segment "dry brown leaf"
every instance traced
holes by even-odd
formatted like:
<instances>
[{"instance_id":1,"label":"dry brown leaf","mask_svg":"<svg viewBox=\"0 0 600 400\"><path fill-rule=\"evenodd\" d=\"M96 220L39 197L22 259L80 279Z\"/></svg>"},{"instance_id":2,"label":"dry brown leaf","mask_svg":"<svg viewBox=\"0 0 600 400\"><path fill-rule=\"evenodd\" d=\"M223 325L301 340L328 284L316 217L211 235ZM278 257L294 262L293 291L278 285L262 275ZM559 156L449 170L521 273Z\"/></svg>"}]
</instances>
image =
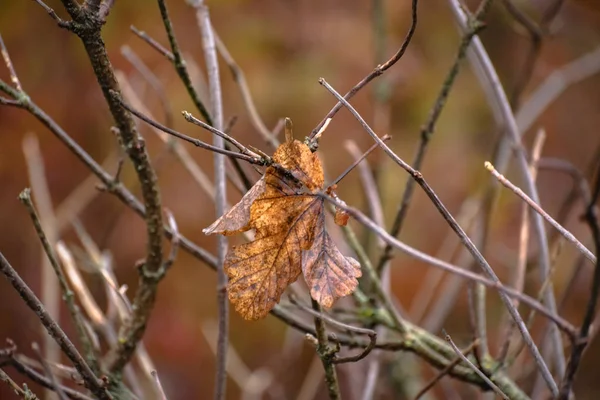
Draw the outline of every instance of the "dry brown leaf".
<instances>
[{"instance_id":1,"label":"dry brown leaf","mask_svg":"<svg viewBox=\"0 0 600 400\"><path fill-rule=\"evenodd\" d=\"M271 232L263 232L257 231L256 239L252 242L233 247L228 253L225 262L225 270L229 278L228 286L229 298L238 312L247 319L252 320L264 317L280 299L281 295L289 285L295 281L302 271L302 251L309 248L313 241L314 224L317 219L315 213L319 213L319 202L317 197L312 197L313 202L307 202L305 211L296 213L296 218L286 226L282 225L278 232L274 227Z\"/></svg>"},{"instance_id":2,"label":"dry brown leaf","mask_svg":"<svg viewBox=\"0 0 600 400\"><path fill-rule=\"evenodd\" d=\"M297 279L303 269L313 297L326 307L330 307L335 300L352 292L357 284L356 278L360 276L360 265L350 257L344 257L337 249L325 229L324 200L315 194L324 186L323 170L319 159L306 145L286 134L286 142L279 147L273 156L273 160L279 167L270 166L266 169L264 177L255 184L239 203L204 231L208 234L217 233L228 235L251 229L256 230L255 241L232 247L226 256L224 268L229 278L228 287L229 298L235 308L245 319L254 320L266 316L279 300L286 288Z\"/></svg>"},{"instance_id":3,"label":"dry brown leaf","mask_svg":"<svg viewBox=\"0 0 600 400\"><path fill-rule=\"evenodd\" d=\"M310 289L311 296L321 305L328 308L338 299L352 293L356 288L358 284L357 278L361 276L360 264L353 258L344 256L335 245L325 228L324 212L319 215L315 228L314 241L310 250L304 252L302 261L304 277Z\"/></svg>"},{"instance_id":4,"label":"dry brown leaf","mask_svg":"<svg viewBox=\"0 0 600 400\"><path fill-rule=\"evenodd\" d=\"M217 234L230 235L242 232L248 230L248 224L250 220L250 211L252 203L265 191L265 180L262 178L256 182L237 204L236 204L226 213L218 219L211 225L203 230L203 233L207 234Z\"/></svg>"}]
</instances>

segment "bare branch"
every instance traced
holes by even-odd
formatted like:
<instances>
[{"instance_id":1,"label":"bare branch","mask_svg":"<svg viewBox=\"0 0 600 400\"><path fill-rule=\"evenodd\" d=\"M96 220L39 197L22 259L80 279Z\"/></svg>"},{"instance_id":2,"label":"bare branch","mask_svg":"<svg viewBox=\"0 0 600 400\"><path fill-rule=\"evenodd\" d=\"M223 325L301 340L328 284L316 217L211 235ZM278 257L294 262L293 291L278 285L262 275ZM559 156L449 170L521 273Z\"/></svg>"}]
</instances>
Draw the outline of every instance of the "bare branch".
<instances>
[{"instance_id":1,"label":"bare branch","mask_svg":"<svg viewBox=\"0 0 600 400\"><path fill-rule=\"evenodd\" d=\"M165 0L157 0L162 19L168 38L172 53L172 58L171 60L179 76L195 106L209 125L214 126L214 125L211 115L203 103L194 87L187 69L185 61L183 58L176 39L173 26L169 16ZM216 110L212 110L213 114Z\"/></svg>"},{"instance_id":2,"label":"bare branch","mask_svg":"<svg viewBox=\"0 0 600 400\"><path fill-rule=\"evenodd\" d=\"M145 32L138 29L133 25L129 28L134 34L144 41L170 61L172 62L176 61L174 55L168 50Z\"/></svg>"},{"instance_id":3,"label":"bare branch","mask_svg":"<svg viewBox=\"0 0 600 400\"><path fill-rule=\"evenodd\" d=\"M418 400L422 398L431 388L445 376L456 366L462 361L461 356L458 356L441 371L424 386L418 393L413 400ZM473 342L464 350L460 350L461 355L468 355L473 349L477 344L477 342Z\"/></svg>"},{"instance_id":4,"label":"bare branch","mask_svg":"<svg viewBox=\"0 0 600 400\"><path fill-rule=\"evenodd\" d=\"M521 134L514 115L497 73L480 39L477 36L474 40L473 50L479 62L487 89L493 97L502 117L503 124L515 150L518 167L523 179L525 190L537 204L541 203L537 189L530 170L526 154L521 141ZM533 225L539 251L539 269L541 282L548 280L550 267L549 249L545 227L542 218L534 213L533 220ZM561 335L555 327L550 327L552 348L556 349L554 360L556 368L560 371L564 370L565 363L564 354L559 349L563 348ZM458 0L449 0L452 9L459 24L464 31L470 31L469 19ZM544 302L551 310L556 311L556 302L552 286L544 293ZM557 396L557 388L553 381L551 383L546 377L545 379L550 388L553 395ZM499 170L503 172L504 168Z\"/></svg>"},{"instance_id":5,"label":"bare branch","mask_svg":"<svg viewBox=\"0 0 600 400\"><path fill-rule=\"evenodd\" d=\"M314 318L316 337L311 337L315 342L317 354L321 360L325 373L325 379L330 400L336 400L341 399L341 397L336 369L333 360L338 349L331 347L323 320L320 316L322 313L321 308L317 301L311 298L311 301L313 309L317 314Z\"/></svg>"},{"instance_id":6,"label":"bare branch","mask_svg":"<svg viewBox=\"0 0 600 400\"><path fill-rule=\"evenodd\" d=\"M160 400L167 400L167 398L157 373L156 371L152 371L152 377L157 390L160 396Z\"/></svg>"},{"instance_id":7,"label":"bare branch","mask_svg":"<svg viewBox=\"0 0 600 400\"><path fill-rule=\"evenodd\" d=\"M356 327L343 323L332 318L322 312L319 312L300 303L291 293L289 297L291 303L316 318L320 318L325 321L338 328L351 332L368 335L370 340L368 346L360 353L354 356L340 357L336 354L333 355L332 362L336 364L359 361L364 358L375 348L377 337L377 333L371 329Z\"/></svg>"},{"instance_id":8,"label":"bare branch","mask_svg":"<svg viewBox=\"0 0 600 400\"><path fill-rule=\"evenodd\" d=\"M23 91L22 87L11 60L1 35L0 36L0 52L9 71L10 77L13 84L18 91L21 92Z\"/></svg>"},{"instance_id":9,"label":"bare branch","mask_svg":"<svg viewBox=\"0 0 600 400\"><path fill-rule=\"evenodd\" d=\"M165 114L165 125L168 127L172 127L173 123L173 115L167 95L163 85L154 73L139 57L129 46L126 45L121 47L121 53L134 67L148 83L158 96Z\"/></svg>"},{"instance_id":10,"label":"bare branch","mask_svg":"<svg viewBox=\"0 0 600 400\"><path fill-rule=\"evenodd\" d=\"M250 118L250 120L255 129L262 135L264 140L274 148L277 148L279 144L278 140L273 136L272 132L268 130L258 112L255 105L243 71L237 64L229 52L227 48L218 35L214 31L214 37L217 49L228 66L232 74L234 80L237 84L241 93L242 99Z\"/></svg>"},{"instance_id":11,"label":"bare branch","mask_svg":"<svg viewBox=\"0 0 600 400\"><path fill-rule=\"evenodd\" d=\"M589 344L588 339L592 325L596 314L598 298L600 297L600 264L596 260L590 291L590 295L585 312L578 339L574 346L561 384L559 400L568 400L571 395L571 388L573 384L575 376L580 366L582 356L585 349ZM598 216L596 204L600 194L600 163L598 161L593 191L585 213L585 219L591 230L597 255L600 255L600 224L598 220Z\"/></svg>"},{"instance_id":12,"label":"bare branch","mask_svg":"<svg viewBox=\"0 0 600 400\"><path fill-rule=\"evenodd\" d=\"M548 222L568 241L575 245L578 251L582 253L587 259L596 264L596 256L588 249L570 232L563 227L546 212L542 209L540 205L534 201L519 188L498 172L490 162L485 162L485 168L489 170L499 182L512 191L518 196L537 213L543 217Z\"/></svg>"},{"instance_id":13,"label":"bare branch","mask_svg":"<svg viewBox=\"0 0 600 400\"><path fill-rule=\"evenodd\" d=\"M36 354L40 362L41 363L46 374L49 378L51 383L54 387L57 395L60 400L65 400L67 399L66 395L62 389L62 387L57 383L57 379L47 362L44 358L41 352L40 348L38 344L34 342L32 345L32 348Z\"/></svg>"},{"instance_id":14,"label":"bare branch","mask_svg":"<svg viewBox=\"0 0 600 400\"><path fill-rule=\"evenodd\" d=\"M47 5L41 0L34 0L37 4L41 6L50 16L52 19L56 21L59 27L66 28L70 28L71 26L71 22L68 22L63 20L58 16L54 10Z\"/></svg>"},{"instance_id":15,"label":"bare branch","mask_svg":"<svg viewBox=\"0 0 600 400\"><path fill-rule=\"evenodd\" d=\"M372 145L368 150L361 154L359 149L357 147L356 143L351 141L347 141L346 146L348 150L355 158L354 162L335 179L333 181L331 184L326 185L327 188L333 185L337 185L347 175L355 168L363 162L375 149L379 147L377 144ZM391 139L392 136L386 135L381 138L383 141L387 141ZM352 148L352 150L349 149ZM362 176L362 170L361 173Z\"/></svg>"},{"instance_id":16,"label":"bare branch","mask_svg":"<svg viewBox=\"0 0 600 400\"><path fill-rule=\"evenodd\" d=\"M320 78L320 83L326 87L337 99L343 103L356 118L370 135L395 162L408 172L415 181L420 185L449 225L460 238L463 243L486 274L490 277L493 282L499 284L500 282L497 276L489 264L464 231L458 224L423 178L422 174L408 165L393 152L372 130L353 107L344 99L324 80ZM546 381L553 393L558 392L558 389L549 370L531 336L518 311L504 292L499 292L502 300L516 324ZM555 313L556 307L550 309Z\"/></svg>"},{"instance_id":17,"label":"bare branch","mask_svg":"<svg viewBox=\"0 0 600 400\"><path fill-rule=\"evenodd\" d=\"M454 63L448 72L426 122L420 131L420 143L415 155L411 164L416 170L420 169L426 154L429 142L434 132L438 120L445 105L446 101L459 73L462 62L466 56L467 50L476 34L482 29L481 19L485 16L491 3L491 0L483 0L477 11L471 19L469 29L465 31L461 40ZM398 236L404 223L411 202L415 187L415 181L410 179L406 183L398 211L395 217L390 231L393 236ZM386 246L377 264L377 270L382 270L384 265L391 259L392 255L390 246Z\"/></svg>"},{"instance_id":18,"label":"bare branch","mask_svg":"<svg viewBox=\"0 0 600 400\"><path fill-rule=\"evenodd\" d=\"M228 278L224 270L224 261L227 253L228 239L221 234L218 238L217 255L218 268L217 273L218 328L219 332L217 347L217 366L214 399L221 400L225 398L227 377L226 371L228 338L229 332L229 304L226 291ZM219 131L223 131L223 107L220 78L214 35L208 9L203 0L196 0L191 4L196 10L197 20L201 33L206 64L211 106L212 123L207 122ZM227 200L226 189L225 155L215 152L214 157L215 204L217 218L225 213ZM212 144L217 148L225 149L225 141L223 135L214 135ZM239 143L233 141L232 143L242 150Z\"/></svg>"},{"instance_id":19,"label":"bare branch","mask_svg":"<svg viewBox=\"0 0 600 400\"><path fill-rule=\"evenodd\" d=\"M353 87L349 92L345 94L344 99L349 100L372 80L380 76L402 58L408 47L416 30L417 22L417 10L418 0L412 0L411 24L404 40L398 51L387 61L383 64L379 65L368 75ZM310 139L314 139L328 120L330 120L342 107L342 103L338 102L320 123L314 128L309 137Z\"/></svg>"},{"instance_id":20,"label":"bare branch","mask_svg":"<svg viewBox=\"0 0 600 400\"><path fill-rule=\"evenodd\" d=\"M59 345L64 353L71 361L84 381L87 388L102 400L109 400L112 398L105 388L105 383L96 377L93 371L60 327L47 312L42 304L32 291L8 262L2 253L0 253L0 271L23 299L29 308L34 311L48 332L55 340Z\"/></svg>"},{"instance_id":21,"label":"bare branch","mask_svg":"<svg viewBox=\"0 0 600 400\"><path fill-rule=\"evenodd\" d=\"M498 388L486 375L465 356L452 340L450 336L444 331L445 340L449 343L456 353L462 360L464 362L472 368L475 373L483 380L501 397L506 400L509 400L509 397Z\"/></svg>"},{"instance_id":22,"label":"bare branch","mask_svg":"<svg viewBox=\"0 0 600 400\"><path fill-rule=\"evenodd\" d=\"M99 367L93 348L84 325L84 321L79 309L75 302L74 297L54 250L47 237L42 227L40 220L32 202L30 189L26 188L20 193L19 199L26 208L39 238L46 255L58 280L63 297L73 321L77 329L78 336L84 349L85 355L93 372L98 373ZM51 361L60 361L57 359Z\"/></svg>"},{"instance_id":23,"label":"bare branch","mask_svg":"<svg viewBox=\"0 0 600 400\"><path fill-rule=\"evenodd\" d=\"M134 109L121 100L120 101L121 105L138 118L150 125L164 132L193 144L198 147L202 148L231 157L235 157L253 164L261 165L265 164L262 160L243 154L223 149L188 136L165 126L149 118L140 112ZM229 136L226 134L219 131L222 136Z\"/></svg>"}]
</instances>

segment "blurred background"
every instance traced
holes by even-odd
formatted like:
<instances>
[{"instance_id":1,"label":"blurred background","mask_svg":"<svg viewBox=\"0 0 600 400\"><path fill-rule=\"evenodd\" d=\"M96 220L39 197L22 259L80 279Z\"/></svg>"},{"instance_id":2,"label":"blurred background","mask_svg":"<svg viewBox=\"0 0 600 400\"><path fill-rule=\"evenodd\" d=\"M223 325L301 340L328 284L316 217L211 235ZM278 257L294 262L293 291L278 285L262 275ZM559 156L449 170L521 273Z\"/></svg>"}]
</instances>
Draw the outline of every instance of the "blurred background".
<instances>
[{"instance_id":1,"label":"blurred background","mask_svg":"<svg viewBox=\"0 0 600 400\"><path fill-rule=\"evenodd\" d=\"M245 75L257 108L268 129L274 129L282 117L292 117L296 138L307 136L335 103L332 97L317 81L322 76L340 92L345 92L398 49L410 25L410 1L209 0L213 26ZM97 191L86 167L32 116L21 110L0 106L0 250L37 294L42 290L43 252L25 209L16 198L22 189L33 184L30 175L46 177L58 237L75 251L82 246L68 220L75 214L100 250L110 252L117 279L132 295L137 284L136 261L144 257L146 236L143 221L111 195ZM0 3L0 31L25 91L94 158L114 173L117 168L118 143L110 132L111 119L79 39L56 25L33 1L5 1ZM144 342L171 400L212 397L215 368L213 345L216 316L216 273L181 250L176 262L162 284ZM426 0L419 5L417 32L404 57L384 75L357 95L352 102L379 134L392 134L391 147L409 163L418 145L420 128L425 122L457 52L460 36L446 0ZM479 82L466 61L436 127L422 172L450 212L468 219L470 200L480 197L491 178L482 163L492 157L500 129L496 126ZM180 110L196 111L170 63L128 29L132 24L166 46L167 40L155 1L117 1L102 32L113 64L156 119L165 123L165 111L157 94L122 53L125 45L157 75L166 94L174 128L209 142L210 134L184 121ZM271 316L258 322L245 322L231 310L230 342L241 359L234 364L241 381L254 370L257 381L272 380L269 398L326 398L325 389L312 375L315 351L295 332ZM587 78L569 87L543 111L523 136L528 150L538 129L547 131L542 157L560 158L573 164L589 178L600 143L600 75L592 71ZM158 172L163 204L172 211L183 234L214 254L216 240L201 233L215 218L213 202L148 126L139 124ZM522 105L555 70L600 47L600 1L568 0L550 26L530 81L520 99ZM481 37L510 97L518 85L531 42L528 34L499 2L494 2ZM485 254L500 277L507 279L516 261L521 203L504 188L493 218ZM452 231L418 188L400 239L425 252L437 255ZM373 142L346 110L340 111L324 134L318 150L330 178L338 175L354 160L343 144L350 139L365 151ZM0 282L0 341L11 337L23 353L29 353L31 341L43 342L40 323L3 278ZM175 31L200 93L206 97L202 43L194 11L183 1L167 1ZM417 295L434 289L421 287L432 267L399 254L392 261L392 290L403 309L414 310ZM378 150L367 159L378 180L387 230L391 227L408 176ZM272 152L252 125L235 81L221 58L221 71L226 119L238 117L231 134L242 142ZM541 170L537 178L542 204L551 215L558 214L574 183L565 173ZM435 333L445 327L462 346L470 339L465 286L446 316L439 318ZM578 400L597 398L600 388L595 365L600 362L600 346L592 342L575 385ZM562 307L563 315L578 326L588 297L591 267L585 263ZM555 255L555 289L559 300L575 268L576 252L567 244ZM347 203L369 212L357 170L340 182L338 194ZM360 398L362 363L339 369L343 390L348 399ZM577 200L567 214L565 224L585 245L592 246L588 228L580 219L584 204ZM491 294L488 328L493 350L500 344L503 312L495 294ZM537 22L552 0L521 0L511 2ZM394 387L394 369L384 368L379 398L404 398ZM183 144L207 175L212 178L212 153ZM97 275L83 273L102 308L106 303L102 283ZM135 175L126 161L122 181L139 196ZM229 378L228 399L242 397L236 378ZM534 296L540 285L535 268L525 282ZM356 226L377 260L376 243ZM64 308L60 318L69 334L75 333ZM0 385L0 399L15 398L7 385ZM422 321L437 311L433 291L431 308L423 312ZM48 4L64 17L59 0L49 0ZM520 185L518 170L510 168L507 176ZM240 195L230 187L229 202L238 202ZM1 65L0 78L9 83L8 71ZM535 263L536 247L531 241L530 260ZM417 363L427 377L433 370ZM43 160L44 171L35 168Z\"/></svg>"}]
</instances>

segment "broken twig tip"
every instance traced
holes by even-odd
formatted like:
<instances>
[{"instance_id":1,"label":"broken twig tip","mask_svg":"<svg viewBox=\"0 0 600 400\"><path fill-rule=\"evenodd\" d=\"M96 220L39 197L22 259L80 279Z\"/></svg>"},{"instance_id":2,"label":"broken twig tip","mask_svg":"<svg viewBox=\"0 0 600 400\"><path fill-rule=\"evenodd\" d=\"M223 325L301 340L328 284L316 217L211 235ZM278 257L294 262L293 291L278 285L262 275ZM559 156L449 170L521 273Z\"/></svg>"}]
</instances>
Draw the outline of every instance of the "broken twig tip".
<instances>
[{"instance_id":1,"label":"broken twig tip","mask_svg":"<svg viewBox=\"0 0 600 400\"><path fill-rule=\"evenodd\" d=\"M294 139L293 134L293 126L292 121L289 117L285 117L285 138L287 143L292 143Z\"/></svg>"}]
</instances>

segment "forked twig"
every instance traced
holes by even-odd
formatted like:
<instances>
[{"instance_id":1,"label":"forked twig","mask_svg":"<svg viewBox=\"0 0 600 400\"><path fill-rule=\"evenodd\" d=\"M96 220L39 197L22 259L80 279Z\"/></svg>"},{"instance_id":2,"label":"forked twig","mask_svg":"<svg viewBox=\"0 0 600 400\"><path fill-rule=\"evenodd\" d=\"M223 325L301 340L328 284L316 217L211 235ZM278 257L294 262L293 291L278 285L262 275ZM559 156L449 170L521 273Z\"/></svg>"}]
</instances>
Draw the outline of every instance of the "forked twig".
<instances>
[{"instance_id":1,"label":"forked twig","mask_svg":"<svg viewBox=\"0 0 600 400\"><path fill-rule=\"evenodd\" d=\"M437 97L431 109L427 120L420 131L420 142L413 159L412 164L416 170L420 169L426 154L430 140L447 99L459 73L462 62L473 39L482 26L481 20L488 11L492 0L485 0L481 2L479 7L475 14L471 17L469 29L464 32L453 64L448 72ZM401 201L390 231L392 235L398 237L409 209L415 187L415 181L410 179L406 183ZM382 270L383 266L391 259L392 255L390 246L386 246L383 251L377 264L377 270Z\"/></svg>"},{"instance_id":2,"label":"forked twig","mask_svg":"<svg viewBox=\"0 0 600 400\"><path fill-rule=\"evenodd\" d=\"M587 259L596 264L596 256L579 241L575 236L556 221L534 201L519 188L498 172L490 162L485 162L485 168L493 174L499 182L512 191L518 196L537 213L543 217L548 222L568 241L575 245L578 251L582 253Z\"/></svg>"},{"instance_id":3,"label":"forked twig","mask_svg":"<svg viewBox=\"0 0 600 400\"><path fill-rule=\"evenodd\" d=\"M319 82L328 89L355 117L369 134L395 162L408 172L411 176L420 185L431 200L437 209L455 232L480 266L493 282L500 285L500 281L495 273L489 264L464 231L458 224L423 178L422 174L411 167L396 155L372 130L356 110L331 87L322 77ZM501 298L522 335L543 376L553 393L558 392L557 386L549 370L520 315L505 292L499 292Z\"/></svg>"},{"instance_id":4,"label":"forked twig","mask_svg":"<svg viewBox=\"0 0 600 400\"><path fill-rule=\"evenodd\" d=\"M496 385L476 366L466 357L456 345L448 334L444 331L443 333L446 341L449 343L456 353L459 358L473 369L474 372L484 381L501 397L506 400L509 400L509 397L499 389L497 385Z\"/></svg>"},{"instance_id":5,"label":"forked twig","mask_svg":"<svg viewBox=\"0 0 600 400\"><path fill-rule=\"evenodd\" d=\"M405 53L409 45L416 30L417 22L417 10L418 0L412 0L411 24L404 40L398 51L387 61L383 64L379 65L369 74L354 86L349 92L345 94L344 99L349 100L372 80L381 75L399 61ZM342 107L342 103L338 102L319 124L314 128L309 137L310 139L314 139L319 132L322 132L322 128L329 119L330 121Z\"/></svg>"},{"instance_id":6,"label":"forked twig","mask_svg":"<svg viewBox=\"0 0 600 400\"><path fill-rule=\"evenodd\" d=\"M249 115L251 123L258 132L262 135L264 140L274 148L279 147L279 142L268 129L265 125L257 110L255 105L243 71L237 64L229 52L227 48L215 31L214 33L215 43L218 51L229 68L232 74L234 80L238 86L246 109Z\"/></svg>"},{"instance_id":7,"label":"forked twig","mask_svg":"<svg viewBox=\"0 0 600 400\"><path fill-rule=\"evenodd\" d=\"M331 361L335 364L339 364L358 361L364 358L374 349L377 342L377 333L371 329L356 327L343 323L332 318L322 312L319 312L302 304L292 294L289 297L291 303L295 305L295 306L312 315L316 318L320 318L332 325L344 330L369 336L370 341L367 347L360 353L354 356L339 357L335 353Z\"/></svg>"},{"instance_id":8,"label":"forked twig","mask_svg":"<svg viewBox=\"0 0 600 400\"><path fill-rule=\"evenodd\" d=\"M422 398L431 388L445 376L456 366L462 361L461 357L457 355L453 361L451 362L424 386L417 394L413 400L418 400ZM477 342L473 342L464 350L460 350L461 355L468 355L473 349L477 344Z\"/></svg>"},{"instance_id":9,"label":"forked twig","mask_svg":"<svg viewBox=\"0 0 600 400\"><path fill-rule=\"evenodd\" d=\"M600 264L596 260L590 291L590 295L584 315L577 342L574 343L571 355L561 384L559 400L568 400L571 395L571 389L574 382L575 375L580 367L581 359L584 351L589 344L588 340L593 321L596 316L598 298L600 297ZM597 256L600 255L600 223L598 219L598 215L596 203L600 195L600 162L598 162L592 195L586 208L585 219L591 230Z\"/></svg>"},{"instance_id":10,"label":"forked twig","mask_svg":"<svg viewBox=\"0 0 600 400\"><path fill-rule=\"evenodd\" d=\"M99 399L106 400L111 400L112 396L107 392L104 382L96 377L93 371L61 328L46 311L43 305L6 259L2 253L0 253L0 272L3 274L25 302L30 309L35 312L41 322L49 333L59 345L64 353L71 361L84 381L87 388L91 390Z\"/></svg>"},{"instance_id":11,"label":"forked twig","mask_svg":"<svg viewBox=\"0 0 600 400\"><path fill-rule=\"evenodd\" d=\"M525 151L521 141L522 135L499 77L489 56L479 37L475 37L473 43L473 49L486 91L501 119L502 124L508 138L501 143L499 153L506 152L511 146L515 151L517 165L523 180L525 189L535 202L540 203L539 194L531 173ZM541 282L548 280L550 267L550 258L546 230L542 219L539 215L533 214L533 227L537 244L539 249L539 269ZM557 349L562 349L562 338L556 327L550 327L551 340L552 348L556 349L554 360L557 370L563 370L565 362L564 354ZM459 26L465 32L471 31L470 19L458 0L448 0ZM556 302L552 285L549 290L544 293L544 303L556 313ZM556 384L541 373L554 396L558 394ZM498 169L503 172L509 158L505 158L505 165Z\"/></svg>"},{"instance_id":12,"label":"forked twig","mask_svg":"<svg viewBox=\"0 0 600 400\"><path fill-rule=\"evenodd\" d=\"M37 234L42 244L44 251L57 278L63 297L77 330L78 336L84 349L85 355L90 365L92 371L98 371L99 367L93 349L92 345L85 327L83 318L78 307L75 302L74 297L55 252L46 235L43 229L39 218L32 201L31 196L31 190L27 187L19 194L19 199L26 208L31 219Z\"/></svg>"}]
</instances>

